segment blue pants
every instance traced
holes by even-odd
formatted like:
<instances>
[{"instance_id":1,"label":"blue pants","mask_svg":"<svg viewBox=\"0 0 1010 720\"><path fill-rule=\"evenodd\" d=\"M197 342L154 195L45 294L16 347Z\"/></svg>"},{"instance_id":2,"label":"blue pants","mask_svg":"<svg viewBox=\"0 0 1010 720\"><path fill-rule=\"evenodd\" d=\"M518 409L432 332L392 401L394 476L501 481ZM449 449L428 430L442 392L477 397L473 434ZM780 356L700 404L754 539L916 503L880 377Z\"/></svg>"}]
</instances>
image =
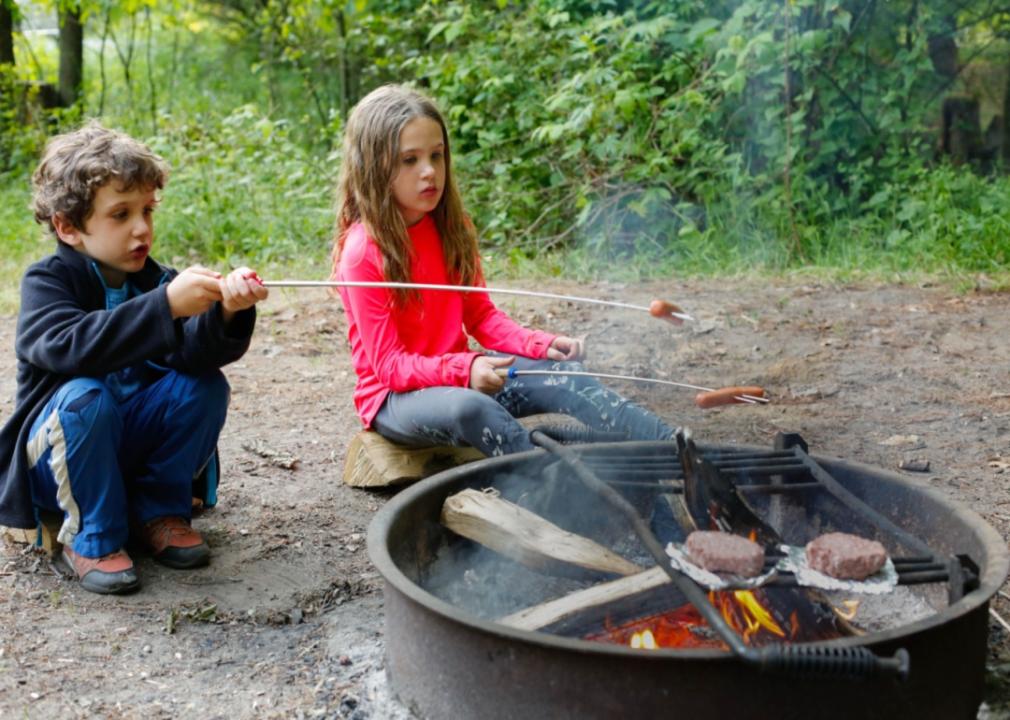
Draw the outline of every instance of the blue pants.
<instances>
[{"instance_id":1,"label":"blue pants","mask_svg":"<svg viewBox=\"0 0 1010 720\"><path fill-rule=\"evenodd\" d=\"M172 371L120 403L100 379L76 378L63 385L51 398L33 425L27 447L33 502L40 509L61 512L65 518L58 539L84 557L100 557L121 549L128 539L130 521L142 524L161 516L191 517L193 480L213 456L228 405L229 386L220 371L196 377Z\"/></svg>"},{"instance_id":2,"label":"blue pants","mask_svg":"<svg viewBox=\"0 0 1010 720\"><path fill-rule=\"evenodd\" d=\"M390 393L372 424L374 429L388 439L407 445L470 445L491 456L533 449L527 430L514 418L541 413L562 413L576 418L593 429L624 432L633 440L668 440L674 430L659 418L588 377L561 375L528 375L507 379L503 389L493 396L462 387L433 387L405 393ZM519 370L559 370L582 371L582 364L516 357L513 367Z\"/></svg>"}]
</instances>

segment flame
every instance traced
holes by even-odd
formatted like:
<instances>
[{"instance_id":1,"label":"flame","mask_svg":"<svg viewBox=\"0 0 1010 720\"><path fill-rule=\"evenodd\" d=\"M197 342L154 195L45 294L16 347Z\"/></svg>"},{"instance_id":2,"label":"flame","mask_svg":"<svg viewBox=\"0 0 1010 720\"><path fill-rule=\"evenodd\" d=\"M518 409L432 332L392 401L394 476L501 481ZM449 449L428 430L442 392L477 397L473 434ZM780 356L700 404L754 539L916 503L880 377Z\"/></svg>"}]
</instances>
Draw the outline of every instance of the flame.
<instances>
[{"instance_id":1,"label":"flame","mask_svg":"<svg viewBox=\"0 0 1010 720\"><path fill-rule=\"evenodd\" d=\"M793 610L789 618L789 624L791 629L790 634L790 639L795 640L799 632L800 628L798 614L797 610Z\"/></svg>"},{"instance_id":2,"label":"flame","mask_svg":"<svg viewBox=\"0 0 1010 720\"><path fill-rule=\"evenodd\" d=\"M851 600L844 600L841 604L845 608L833 607L834 612L843 619L851 622L857 613L860 604L860 600L849 599Z\"/></svg>"},{"instance_id":3,"label":"flame","mask_svg":"<svg viewBox=\"0 0 1010 720\"><path fill-rule=\"evenodd\" d=\"M644 631L634 633L629 643L632 648L639 649L658 649L658 645L654 636L650 629L645 629Z\"/></svg>"},{"instance_id":4,"label":"flame","mask_svg":"<svg viewBox=\"0 0 1010 720\"><path fill-rule=\"evenodd\" d=\"M737 590L731 592L709 593L709 599L721 612L727 623L741 634L746 642L760 630L764 629L783 639L786 634L767 610L760 602L751 590Z\"/></svg>"},{"instance_id":5,"label":"flame","mask_svg":"<svg viewBox=\"0 0 1010 720\"><path fill-rule=\"evenodd\" d=\"M604 622L605 629L601 633L586 635L588 639L625 645L638 649L677 648L726 648L725 643L707 627L707 622L692 604L686 604L673 610L648 616L620 625L612 624L609 618ZM709 600L735 632L748 644L763 645L773 640L778 641L788 640L805 641L817 636L808 637L812 628L805 627L799 611L793 609L788 619L781 624L764 603L768 598L764 591L737 590L733 591L713 591L708 594ZM838 634L824 634L823 638L838 637Z\"/></svg>"},{"instance_id":6,"label":"flame","mask_svg":"<svg viewBox=\"0 0 1010 720\"><path fill-rule=\"evenodd\" d=\"M757 533L756 528L752 528L749 533L748 535L748 539L753 542L756 542L757 538Z\"/></svg>"}]
</instances>

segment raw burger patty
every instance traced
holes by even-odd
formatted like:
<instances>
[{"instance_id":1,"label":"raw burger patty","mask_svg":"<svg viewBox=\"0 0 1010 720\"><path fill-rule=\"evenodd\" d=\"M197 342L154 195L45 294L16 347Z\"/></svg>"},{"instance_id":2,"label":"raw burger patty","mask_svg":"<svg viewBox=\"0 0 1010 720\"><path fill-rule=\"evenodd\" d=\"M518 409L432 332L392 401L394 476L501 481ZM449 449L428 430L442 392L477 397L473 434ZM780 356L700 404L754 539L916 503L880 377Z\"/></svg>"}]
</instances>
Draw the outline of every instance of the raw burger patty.
<instances>
[{"instance_id":1,"label":"raw burger patty","mask_svg":"<svg viewBox=\"0 0 1010 720\"><path fill-rule=\"evenodd\" d=\"M687 553L694 563L709 571L733 573L745 577L752 577L761 573L764 563L764 550L758 544L740 536L718 531L693 531L688 537L685 544Z\"/></svg>"},{"instance_id":2,"label":"raw burger patty","mask_svg":"<svg viewBox=\"0 0 1010 720\"><path fill-rule=\"evenodd\" d=\"M822 535L807 544L805 552L808 563L813 569L835 578L862 580L879 571L883 566L887 557L885 549L881 543L850 534L836 532Z\"/></svg>"}]
</instances>

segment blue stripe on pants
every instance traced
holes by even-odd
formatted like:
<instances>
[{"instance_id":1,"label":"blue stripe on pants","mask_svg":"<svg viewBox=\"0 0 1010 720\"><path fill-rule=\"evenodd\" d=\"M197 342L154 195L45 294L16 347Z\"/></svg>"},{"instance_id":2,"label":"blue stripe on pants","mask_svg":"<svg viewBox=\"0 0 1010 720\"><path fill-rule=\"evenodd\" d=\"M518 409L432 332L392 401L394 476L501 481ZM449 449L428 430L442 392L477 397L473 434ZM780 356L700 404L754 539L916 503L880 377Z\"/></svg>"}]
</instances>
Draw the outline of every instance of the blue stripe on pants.
<instances>
[{"instance_id":1,"label":"blue stripe on pants","mask_svg":"<svg viewBox=\"0 0 1010 720\"><path fill-rule=\"evenodd\" d=\"M190 517L193 477L213 452L226 415L229 387L222 373L216 372L197 377L172 371L119 404L100 380L77 377L58 389L32 427L27 450L32 468L30 475L34 503L41 508L65 513L60 541L71 542L75 552L86 557L99 557L120 549L127 540L130 520L141 524L166 515Z\"/></svg>"}]
</instances>

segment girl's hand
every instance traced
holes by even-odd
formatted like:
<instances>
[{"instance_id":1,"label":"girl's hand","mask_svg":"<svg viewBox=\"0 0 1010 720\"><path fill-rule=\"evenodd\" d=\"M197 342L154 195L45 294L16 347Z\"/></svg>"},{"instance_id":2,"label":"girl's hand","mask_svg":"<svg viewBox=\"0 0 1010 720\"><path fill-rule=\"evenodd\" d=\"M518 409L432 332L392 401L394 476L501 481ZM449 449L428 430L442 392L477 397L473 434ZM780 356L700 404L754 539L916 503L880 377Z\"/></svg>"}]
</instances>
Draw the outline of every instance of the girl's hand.
<instances>
[{"instance_id":1,"label":"girl's hand","mask_svg":"<svg viewBox=\"0 0 1010 720\"><path fill-rule=\"evenodd\" d=\"M253 306L259 301L267 298L269 291L262 283L254 271L246 267L237 268L220 280L220 286L223 315L226 322L230 321L234 314Z\"/></svg>"},{"instance_id":2,"label":"girl's hand","mask_svg":"<svg viewBox=\"0 0 1010 720\"><path fill-rule=\"evenodd\" d=\"M168 302L173 319L189 317L205 312L222 298L220 286L221 276L218 272L199 266L192 266L181 271L169 284L166 289Z\"/></svg>"},{"instance_id":3,"label":"girl's hand","mask_svg":"<svg viewBox=\"0 0 1010 720\"><path fill-rule=\"evenodd\" d=\"M470 369L470 380L469 387L486 394L493 395L501 390L505 383L505 378L498 375L495 371L500 368L506 368L514 362L515 357L497 357L481 355L475 358Z\"/></svg>"},{"instance_id":4,"label":"girl's hand","mask_svg":"<svg viewBox=\"0 0 1010 720\"><path fill-rule=\"evenodd\" d=\"M574 338L563 336L557 336L552 342L546 353L547 358L556 361L570 361L583 359L584 354L584 342L582 338Z\"/></svg>"}]
</instances>

